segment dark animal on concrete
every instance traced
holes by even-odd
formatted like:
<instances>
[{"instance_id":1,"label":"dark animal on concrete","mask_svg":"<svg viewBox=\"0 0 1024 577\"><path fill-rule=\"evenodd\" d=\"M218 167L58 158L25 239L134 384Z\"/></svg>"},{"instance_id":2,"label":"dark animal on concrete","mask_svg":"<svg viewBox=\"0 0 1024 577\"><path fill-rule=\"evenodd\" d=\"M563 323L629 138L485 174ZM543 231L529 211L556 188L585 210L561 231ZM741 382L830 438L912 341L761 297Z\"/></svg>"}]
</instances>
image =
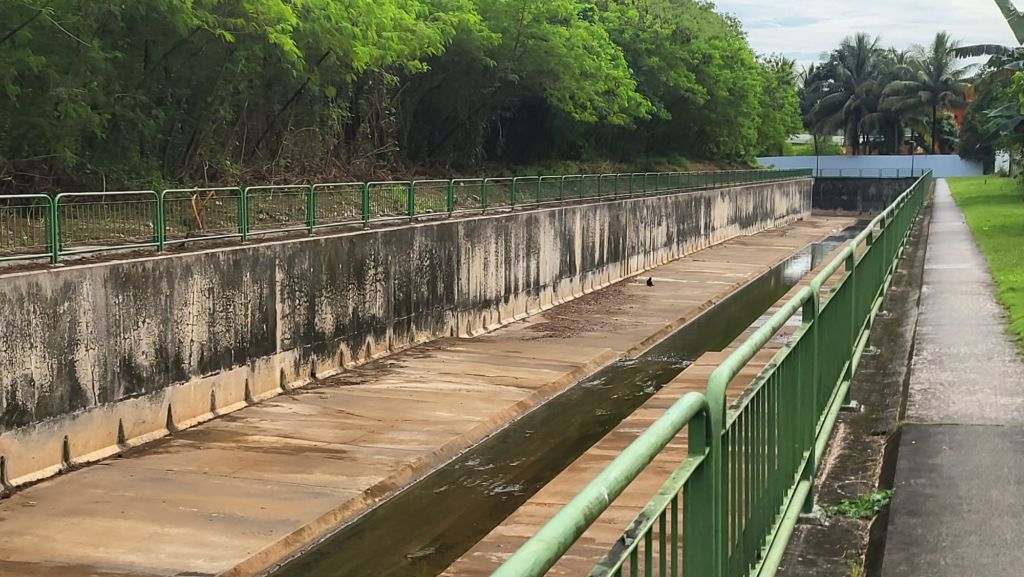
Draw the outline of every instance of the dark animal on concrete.
<instances>
[{"instance_id":1,"label":"dark animal on concrete","mask_svg":"<svg viewBox=\"0 0 1024 577\"><path fill-rule=\"evenodd\" d=\"M648 287L652 287L654 286L653 277L649 277L646 283Z\"/></svg>"}]
</instances>

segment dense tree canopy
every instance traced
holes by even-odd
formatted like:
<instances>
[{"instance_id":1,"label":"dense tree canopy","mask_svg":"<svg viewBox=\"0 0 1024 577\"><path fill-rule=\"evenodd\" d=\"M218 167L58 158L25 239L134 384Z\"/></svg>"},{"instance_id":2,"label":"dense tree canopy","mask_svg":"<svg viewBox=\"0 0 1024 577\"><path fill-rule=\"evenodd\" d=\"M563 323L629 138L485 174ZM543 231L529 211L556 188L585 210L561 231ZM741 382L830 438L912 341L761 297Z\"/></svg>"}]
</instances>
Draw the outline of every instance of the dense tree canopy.
<instances>
[{"instance_id":1,"label":"dense tree canopy","mask_svg":"<svg viewBox=\"0 0 1024 577\"><path fill-rule=\"evenodd\" d=\"M469 170L483 162L521 164L556 159L628 159L656 155L741 161L777 148L796 127L798 106L792 64L779 58L756 58L738 23L703 0L132 0L0 0L0 190L157 186L171 182L219 182L340 177L419 168Z\"/></svg>"}]
</instances>

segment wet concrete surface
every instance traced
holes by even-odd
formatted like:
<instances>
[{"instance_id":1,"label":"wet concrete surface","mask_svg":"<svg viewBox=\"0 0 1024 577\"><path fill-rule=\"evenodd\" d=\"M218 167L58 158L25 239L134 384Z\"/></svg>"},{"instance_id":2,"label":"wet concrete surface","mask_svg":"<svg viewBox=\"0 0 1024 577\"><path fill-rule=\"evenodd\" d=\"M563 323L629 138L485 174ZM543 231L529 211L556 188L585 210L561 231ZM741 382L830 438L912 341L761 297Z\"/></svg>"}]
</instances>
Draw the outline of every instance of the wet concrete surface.
<instances>
[{"instance_id":1,"label":"wet concrete surface","mask_svg":"<svg viewBox=\"0 0 1024 577\"><path fill-rule=\"evenodd\" d=\"M807 272L827 260L832 249L838 247L837 243L823 246L816 256L806 252L788 261L783 268L791 280L785 284L794 288L776 293L781 297L767 307L755 307L762 311L743 330L706 347L707 351L639 407L514 512L442 573L443 577L487 577L618 455L674 403L689 392L704 392L710 373L775 312L780 304L785 303L814 276ZM606 509L547 574L551 577L586 575L615 544L622 542L622 534L687 454L687 431L685 427ZM731 404L742 396L753 379L788 341L788 337L800 325L797 314L747 363L728 387L727 398ZM858 226L844 237L849 238L860 230Z\"/></svg>"},{"instance_id":2,"label":"wet concrete surface","mask_svg":"<svg viewBox=\"0 0 1024 577\"><path fill-rule=\"evenodd\" d=\"M919 322L909 388L907 420L900 443L881 577L1018 576L1024 563L1024 534L1019 529L1024 513L1024 361L1007 334L1005 316L996 301L984 258L978 249L945 181L937 182Z\"/></svg>"},{"instance_id":3,"label":"wet concrete surface","mask_svg":"<svg viewBox=\"0 0 1024 577\"><path fill-rule=\"evenodd\" d=\"M829 506L867 494L879 488L891 488L906 383L910 367L914 335L917 325L929 230L929 212L927 206L912 233L902 261L894 274L891 285L872 329L869 346L851 385L851 397L862 406L860 412L845 412L840 414L827 452L822 461L815 487L816 503L820 506ZM802 523L796 527L777 574L782 577L829 577L851 575L859 567L869 576L879 575L887 510L874 521L829 515L826 524Z\"/></svg>"},{"instance_id":4,"label":"wet concrete surface","mask_svg":"<svg viewBox=\"0 0 1024 577\"><path fill-rule=\"evenodd\" d=\"M475 339L452 339L412 350L315 387L249 407L128 455L33 486L0 503L4 539L0 540L0 575L98 575L106 573L141 576L257 574L353 518L609 362L645 350L707 308L808 244L850 224L852 219L811 219L782 229L730 241L655 269L655 287L647 287L641 278L625 283L622 296L613 302L598 302L581 313L602 321L601 330L582 330L564 338L547 338L530 326L549 321L544 314Z\"/></svg>"},{"instance_id":5,"label":"wet concrete surface","mask_svg":"<svg viewBox=\"0 0 1024 577\"><path fill-rule=\"evenodd\" d=\"M591 446L706 351L723 349L827 255L862 229L856 226L798 253L711 308L638 358L616 362L576 385L360 519L273 574L277 577L373 576L378 577L435 577ZM543 334L564 335L578 329L586 316L577 315L572 303L533 328ZM620 290L616 287L597 293L599 302L613 301ZM386 541L386 549L375 545Z\"/></svg>"}]
</instances>

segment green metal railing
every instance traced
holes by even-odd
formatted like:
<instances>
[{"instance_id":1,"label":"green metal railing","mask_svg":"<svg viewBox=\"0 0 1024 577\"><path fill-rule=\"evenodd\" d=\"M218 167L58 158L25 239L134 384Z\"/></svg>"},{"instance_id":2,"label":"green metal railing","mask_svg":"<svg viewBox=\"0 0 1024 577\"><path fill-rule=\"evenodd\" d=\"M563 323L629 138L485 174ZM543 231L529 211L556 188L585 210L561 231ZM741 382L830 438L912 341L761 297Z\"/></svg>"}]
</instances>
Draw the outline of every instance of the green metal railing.
<instances>
[{"instance_id":1,"label":"green metal railing","mask_svg":"<svg viewBox=\"0 0 1024 577\"><path fill-rule=\"evenodd\" d=\"M821 177L867 178L909 178L920 177L929 172L927 169L917 168L834 168L829 169L823 168L817 170L816 176Z\"/></svg>"},{"instance_id":2,"label":"green metal railing","mask_svg":"<svg viewBox=\"0 0 1024 577\"><path fill-rule=\"evenodd\" d=\"M52 217L53 211L53 198L44 194L27 194L0 197L0 261L46 257L51 254L53 243Z\"/></svg>"},{"instance_id":3,"label":"green metal railing","mask_svg":"<svg viewBox=\"0 0 1024 577\"><path fill-rule=\"evenodd\" d=\"M933 181L928 172L844 247L828 265L728 357L710 376L706 394L690 393L675 403L498 569L491 577L540 577L551 569L606 509L685 428L689 453L590 574L594 576L696 576L705 577L774 576L800 513L811 508L813 479L841 407L848 401L850 383L868 341L870 330L910 233ZM800 325L749 386L737 404L727 407L727 386L788 322L799 313Z\"/></svg>"},{"instance_id":4,"label":"green metal railing","mask_svg":"<svg viewBox=\"0 0 1024 577\"><path fill-rule=\"evenodd\" d=\"M99 192L0 196L0 261L48 258L54 263L66 255L128 249L152 248L161 251L168 247L201 241L237 239L243 242L258 235L306 232L332 227L373 223L497 209L531 208L552 203L638 196L725 185L809 177L809 170L749 170L708 173L663 173L544 176L299 185L174 189L157 193L153 191Z\"/></svg>"}]
</instances>

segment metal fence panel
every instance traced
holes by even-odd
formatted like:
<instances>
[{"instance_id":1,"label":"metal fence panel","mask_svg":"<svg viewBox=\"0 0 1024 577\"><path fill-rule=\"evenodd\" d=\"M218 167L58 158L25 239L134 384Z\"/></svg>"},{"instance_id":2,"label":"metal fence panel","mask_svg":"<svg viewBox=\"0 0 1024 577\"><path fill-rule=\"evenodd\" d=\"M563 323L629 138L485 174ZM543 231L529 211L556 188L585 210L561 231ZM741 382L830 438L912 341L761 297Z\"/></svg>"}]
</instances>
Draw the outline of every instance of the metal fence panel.
<instances>
[{"instance_id":1,"label":"metal fence panel","mask_svg":"<svg viewBox=\"0 0 1024 577\"><path fill-rule=\"evenodd\" d=\"M658 175L660 174L649 172L644 174L643 185L643 193L648 194L654 193L658 191Z\"/></svg>"},{"instance_id":2,"label":"metal fence panel","mask_svg":"<svg viewBox=\"0 0 1024 577\"><path fill-rule=\"evenodd\" d=\"M453 212L463 212L471 210L484 210L484 178L473 178L471 179L456 179L452 181Z\"/></svg>"},{"instance_id":3,"label":"metal fence panel","mask_svg":"<svg viewBox=\"0 0 1024 577\"><path fill-rule=\"evenodd\" d=\"M618 195L617 185L618 181L616 174L602 174L599 178L599 185L600 195L602 198L615 197Z\"/></svg>"},{"instance_id":4,"label":"metal fence panel","mask_svg":"<svg viewBox=\"0 0 1024 577\"><path fill-rule=\"evenodd\" d=\"M412 183L408 181L383 181L367 183L369 221L389 220L403 217L408 218L415 212L412 203Z\"/></svg>"},{"instance_id":5,"label":"metal fence panel","mask_svg":"<svg viewBox=\"0 0 1024 577\"><path fill-rule=\"evenodd\" d=\"M311 190L313 198L313 227L318 228L323 228L354 224L366 221L364 193L365 195L365 183L348 182L350 183L331 183L314 185Z\"/></svg>"},{"instance_id":6,"label":"metal fence panel","mask_svg":"<svg viewBox=\"0 0 1024 577\"><path fill-rule=\"evenodd\" d=\"M557 202L563 200L564 196L563 186L564 178L561 176L541 176L538 183L539 191L539 198L541 203Z\"/></svg>"},{"instance_id":7,"label":"metal fence panel","mask_svg":"<svg viewBox=\"0 0 1024 577\"><path fill-rule=\"evenodd\" d=\"M238 188L217 188L173 189L160 192L160 203L162 207L162 245L172 245L195 241L231 238L240 238L243 233L243 191Z\"/></svg>"},{"instance_id":8,"label":"metal fence panel","mask_svg":"<svg viewBox=\"0 0 1024 577\"><path fill-rule=\"evenodd\" d=\"M309 230L311 214L309 205L311 197L310 187L305 185L276 185L272 186L255 186L244 189L245 223L245 236L264 234Z\"/></svg>"},{"instance_id":9,"label":"metal fence panel","mask_svg":"<svg viewBox=\"0 0 1024 577\"><path fill-rule=\"evenodd\" d=\"M414 209L412 216L449 214L453 211L450 206L451 180L421 180L412 182L413 205Z\"/></svg>"},{"instance_id":10,"label":"metal fence panel","mask_svg":"<svg viewBox=\"0 0 1024 577\"><path fill-rule=\"evenodd\" d=\"M616 190L618 196L630 196L632 191L631 187L632 181L632 175L628 173L616 174Z\"/></svg>"},{"instance_id":11,"label":"metal fence panel","mask_svg":"<svg viewBox=\"0 0 1024 577\"><path fill-rule=\"evenodd\" d=\"M529 176L525 177L516 177L514 180L515 204L521 206L529 206L539 204L540 200L540 177L534 176Z\"/></svg>"},{"instance_id":12,"label":"metal fence panel","mask_svg":"<svg viewBox=\"0 0 1024 577\"><path fill-rule=\"evenodd\" d=\"M583 175L567 175L562 177L563 181L563 200L572 200L582 198L583 192Z\"/></svg>"},{"instance_id":13,"label":"metal fence panel","mask_svg":"<svg viewBox=\"0 0 1024 577\"><path fill-rule=\"evenodd\" d=\"M57 216L55 237L57 244L57 255L63 255L97 252L106 250L157 247L159 243L159 195L154 191L126 191L118 192L63 193L56 196L55 203Z\"/></svg>"},{"instance_id":14,"label":"metal fence panel","mask_svg":"<svg viewBox=\"0 0 1024 577\"><path fill-rule=\"evenodd\" d=\"M514 205L514 179L510 177L504 177L500 178L488 178L484 179L484 194L483 209L511 207Z\"/></svg>"},{"instance_id":15,"label":"metal fence panel","mask_svg":"<svg viewBox=\"0 0 1024 577\"><path fill-rule=\"evenodd\" d=\"M580 198L584 199L599 198L601 193L601 176L596 174L581 175Z\"/></svg>"},{"instance_id":16,"label":"metal fence panel","mask_svg":"<svg viewBox=\"0 0 1024 577\"><path fill-rule=\"evenodd\" d=\"M0 261L52 257L53 207L53 199L47 194L25 194L4 196L0 197Z\"/></svg>"}]
</instances>

